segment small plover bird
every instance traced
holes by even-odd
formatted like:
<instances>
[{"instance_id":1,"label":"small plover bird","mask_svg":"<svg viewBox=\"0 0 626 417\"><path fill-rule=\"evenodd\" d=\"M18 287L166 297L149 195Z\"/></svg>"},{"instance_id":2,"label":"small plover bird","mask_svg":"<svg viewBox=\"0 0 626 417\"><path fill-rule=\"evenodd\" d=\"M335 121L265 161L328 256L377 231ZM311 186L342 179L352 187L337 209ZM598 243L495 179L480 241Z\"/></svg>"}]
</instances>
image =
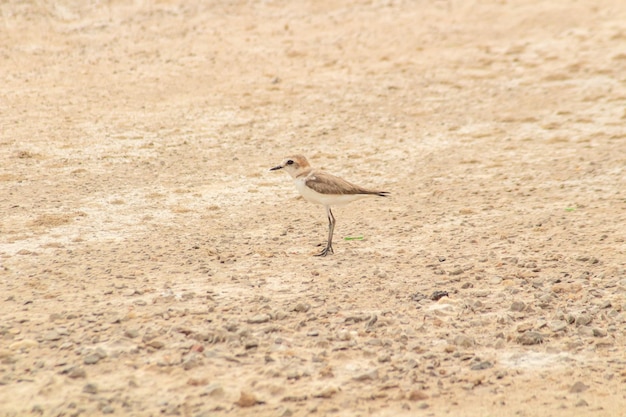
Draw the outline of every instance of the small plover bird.
<instances>
[{"instance_id":1,"label":"small plover bird","mask_svg":"<svg viewBox=\"0 0 626 417\"><path fill-rule=\"evenodd\" d=\"M373 195L384 197L388 196L389 192L372 190L360 187L336 176L312 168L305 157L301 155L296 155L287 158L279 165L270 169L271 171L285 169L291 176L294 180L297 189L305 200L324 206L329 222L329 228L327 245L317 256L325 256L334 253L332 242L335 220L331 210L331 206L338 206L345 205L358 199Z\"/></svg>"}]
</instances>

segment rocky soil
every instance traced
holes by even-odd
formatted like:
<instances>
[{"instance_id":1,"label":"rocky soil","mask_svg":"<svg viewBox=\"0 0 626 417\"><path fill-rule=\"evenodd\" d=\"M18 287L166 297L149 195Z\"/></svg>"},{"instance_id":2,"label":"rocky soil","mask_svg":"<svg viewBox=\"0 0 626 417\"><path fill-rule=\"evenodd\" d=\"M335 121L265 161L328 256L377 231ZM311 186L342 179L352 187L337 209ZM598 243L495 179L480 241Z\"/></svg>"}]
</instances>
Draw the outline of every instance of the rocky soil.
<instances>
[{"instance_id":1,"label":"rocky soil","mask_svg":"<svg viewBox=\"0 0 626 417\"><path fill-rule=\"evenodd\" d=\"M176 0L121 2L5 2L0 5L0 309L0 415L85 416L105 415L158 416L618 416L626 409L626 5L622 0L445 1L183 2ZM335 255L323 258L312 257L325 241L327 222L323 209L300 199L287 174L269 169L291 153L304 153L313 164L361 185L390 191L391 197L360 201L336 210Z\"/></svg>"}]
</instances>

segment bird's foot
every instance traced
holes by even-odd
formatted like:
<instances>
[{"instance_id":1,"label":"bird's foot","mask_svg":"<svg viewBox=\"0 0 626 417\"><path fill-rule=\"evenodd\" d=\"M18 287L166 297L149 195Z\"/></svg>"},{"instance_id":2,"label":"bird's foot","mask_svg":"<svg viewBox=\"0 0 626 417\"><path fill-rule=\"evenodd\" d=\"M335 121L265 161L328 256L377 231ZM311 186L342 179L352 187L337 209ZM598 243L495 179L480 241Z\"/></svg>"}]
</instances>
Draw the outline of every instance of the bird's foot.
<instances>
[{"instance_id":1,"label":"bird's foot","mask_svg":"<svg viewBox=\"0 0 626 417\"><path fill-rule=\"evenodd\" d=\"M332 246L326 246L324 250L323 250L318 254L314 255L320 257L324 257L328 255L329 254L334 254L334 250L333 250Z\"/></svg>"}]
</instances>

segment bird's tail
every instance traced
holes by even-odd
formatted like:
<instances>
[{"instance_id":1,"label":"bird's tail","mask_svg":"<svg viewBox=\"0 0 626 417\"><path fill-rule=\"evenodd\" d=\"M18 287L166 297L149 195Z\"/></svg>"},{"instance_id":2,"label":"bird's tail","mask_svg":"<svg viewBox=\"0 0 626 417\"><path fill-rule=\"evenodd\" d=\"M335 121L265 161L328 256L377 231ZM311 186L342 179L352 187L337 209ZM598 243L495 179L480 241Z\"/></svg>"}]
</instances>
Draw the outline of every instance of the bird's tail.
<instances>
[{"instance_id":1,"label":"bird's tail","mask_svg":"<svg viewBox=\"0 0 626 417\"><path fill-rule=\"evenodd\" d=\"M389 192L383 191L379 191L374 193L377 195L383 197L387 197L391 194Z\"/></svg>"}]
</instances>

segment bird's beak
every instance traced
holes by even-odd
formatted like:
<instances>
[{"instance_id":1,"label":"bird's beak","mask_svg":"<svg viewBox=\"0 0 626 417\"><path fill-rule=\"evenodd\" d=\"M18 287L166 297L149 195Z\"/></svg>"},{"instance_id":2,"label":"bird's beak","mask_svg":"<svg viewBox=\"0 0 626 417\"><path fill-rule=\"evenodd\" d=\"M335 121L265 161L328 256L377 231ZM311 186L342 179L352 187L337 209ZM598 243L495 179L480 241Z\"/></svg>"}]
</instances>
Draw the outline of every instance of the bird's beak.
<instances>
[{"instance_id":1,"label":"bird's beak","mask_svg":"<svg viewBox=\"0 0 626 417\"><path fill-rule=\"evenodd\" d=\"M270 171L273 171L278 170L283 168L283 166L282 165L278 165L278 166L271 168Z\"/></svg>"}]
</instances>

